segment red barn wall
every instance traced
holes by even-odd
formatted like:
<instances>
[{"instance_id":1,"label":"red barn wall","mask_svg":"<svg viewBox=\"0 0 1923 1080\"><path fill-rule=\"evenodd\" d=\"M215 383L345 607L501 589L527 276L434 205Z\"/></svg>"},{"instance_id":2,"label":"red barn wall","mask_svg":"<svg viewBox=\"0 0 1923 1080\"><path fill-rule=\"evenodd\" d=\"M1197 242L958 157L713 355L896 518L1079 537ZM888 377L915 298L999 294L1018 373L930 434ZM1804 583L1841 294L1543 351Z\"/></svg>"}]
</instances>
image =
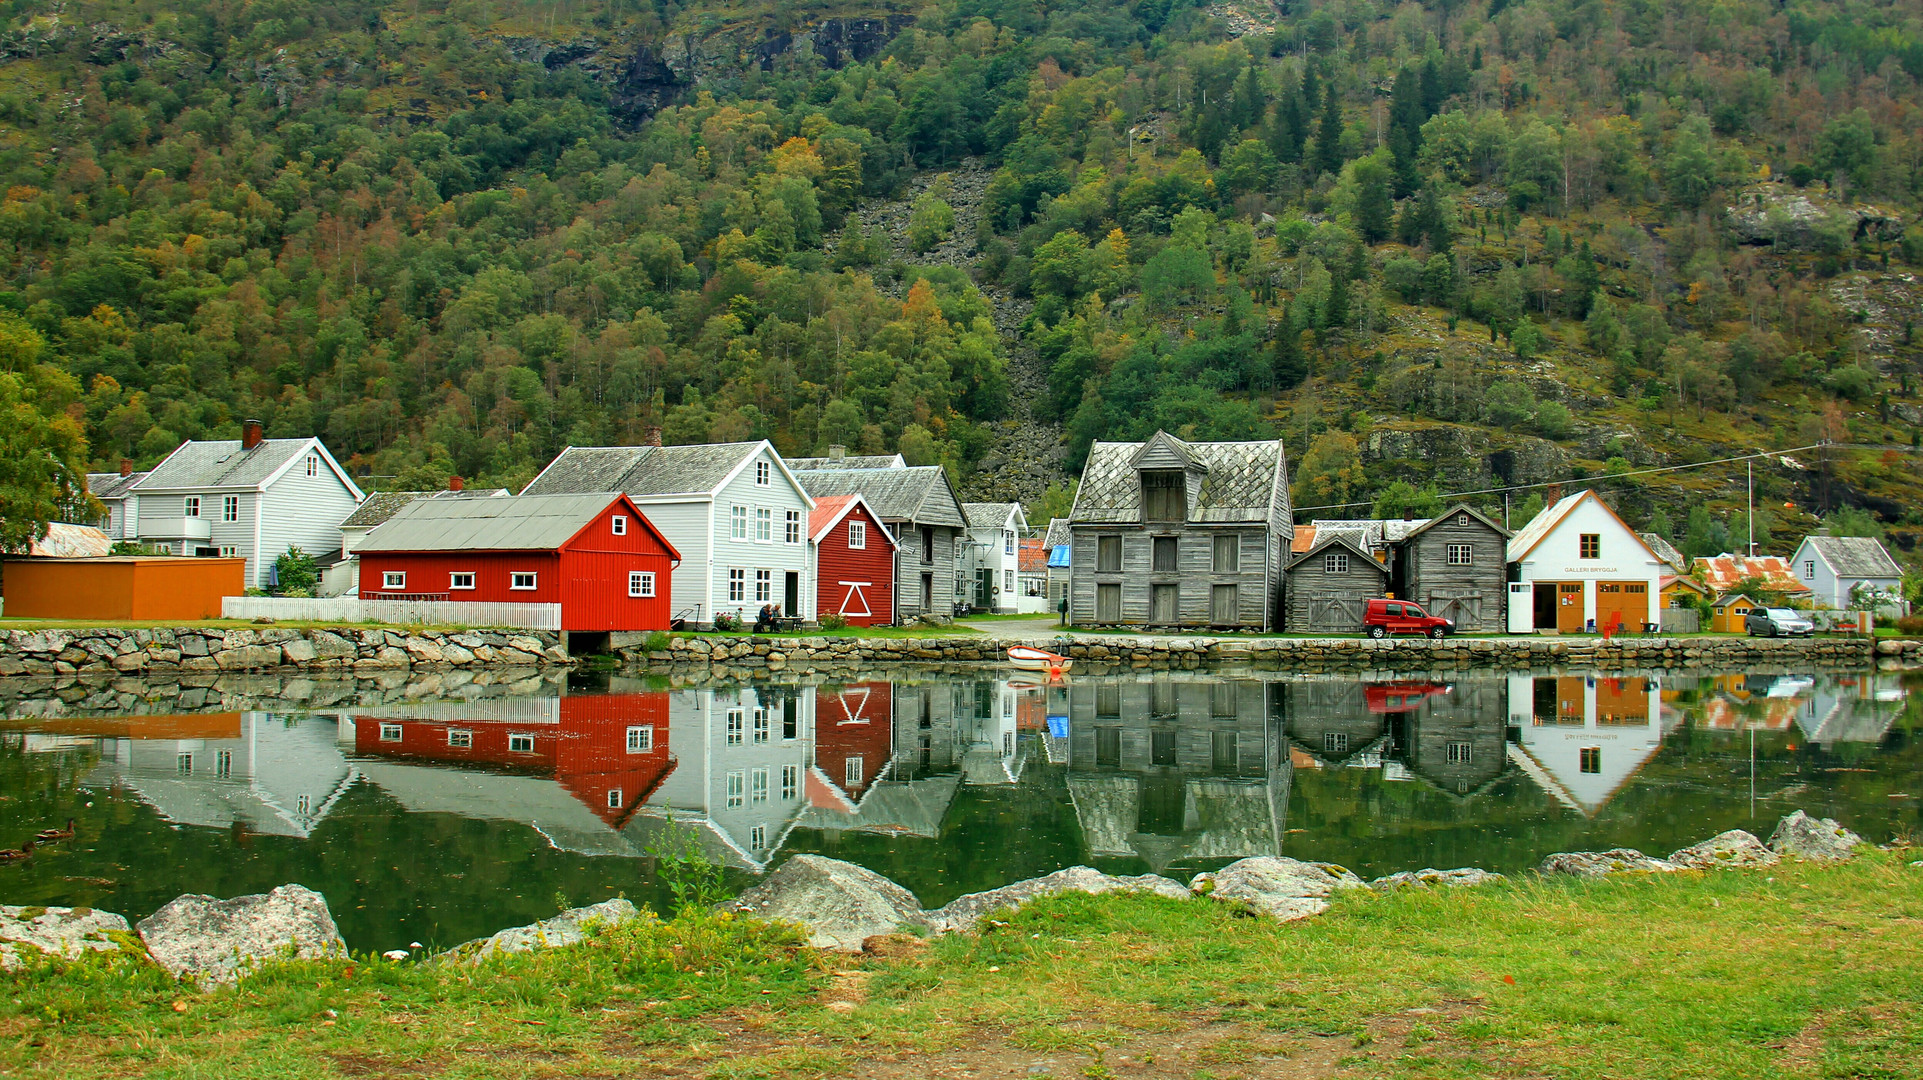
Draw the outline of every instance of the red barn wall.
<instances>
[{"instance_id":1,"label":"red barn wall","mask_svg":"<svg viewBox=\"0 0 1923 1080\"><path fill-rule=\"evenodd\" d=\"M865 504L852 509L821 541L817 549L817 614L842 613L851 625L868 626L890 624L894 617L894 550L883 536L884 526L868 512ZM861 549L848 548L848 522L858 518L867 523L866 547ZM841 581L865 581L874 583L860 590L869 614L863 615L843 610L846 604L859 613L862 605L858 602L850 603L849 586L840 585Z\"/></svg>"}]
</instances>

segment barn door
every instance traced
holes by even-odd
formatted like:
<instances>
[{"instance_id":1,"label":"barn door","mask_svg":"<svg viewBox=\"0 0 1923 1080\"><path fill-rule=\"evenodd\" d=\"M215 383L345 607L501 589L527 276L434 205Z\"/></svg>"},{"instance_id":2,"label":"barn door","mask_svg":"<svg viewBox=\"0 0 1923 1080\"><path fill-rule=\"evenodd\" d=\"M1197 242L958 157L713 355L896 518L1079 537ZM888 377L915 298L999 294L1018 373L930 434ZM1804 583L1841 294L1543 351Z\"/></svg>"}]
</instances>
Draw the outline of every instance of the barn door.
<instances>
[{"instance_id":1,"label":"barn door","mask_svg":"<svg viewBox=\"0 0 1923 1080\"><path fill-rule=\"evenodd\" d=\"M1178 621L1178 602L1179 586L1172 584L1154 584L1152 588L1152 602L1151 623L1158 625L1175 625Z\"/></svg>"},{"instance_id":2,"label":"barn door","mask_svg":"<svg viewBox=\"0 0 1923 1080\"><path fill-rule=\"evenodd\" d=\"M1340 632L1357 631L1361 630L1365 604L1361 599L1349 596L1311 596L1309 604L1310 618L1310 629Z\"/></svg>"},{"instance_id":3,"label":"barn door","mask_svg":"<svg viewBox=\"0 0 1923 1080\"><path fill-rule=\"evenodd\" d=\"M1121 585L1112 583L1097 584L1096 607L1096 622L1106 624L1120 623L1121 619Z\"/></svg>"}]
</instances>

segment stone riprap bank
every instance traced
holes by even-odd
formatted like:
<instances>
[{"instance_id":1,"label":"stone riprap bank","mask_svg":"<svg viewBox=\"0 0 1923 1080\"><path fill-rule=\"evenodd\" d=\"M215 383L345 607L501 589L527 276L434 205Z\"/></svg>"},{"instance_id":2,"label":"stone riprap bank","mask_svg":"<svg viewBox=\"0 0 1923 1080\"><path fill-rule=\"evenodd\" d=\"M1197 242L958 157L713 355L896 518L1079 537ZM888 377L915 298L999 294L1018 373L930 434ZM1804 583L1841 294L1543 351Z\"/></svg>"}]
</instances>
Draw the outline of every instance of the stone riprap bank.
<instances>
[{"instance_id":1,"label":"stone riprap bank","mask_svg":"<svg viewBox=\"0 0 1923 1080\"><path fill-rule=\"evenodd\" d=\"M793 670L856 664L1004 662L1008 645L1026 644L1063 653L1087 667L1194 668L1228 664L1306 672L1425 670L1474 668L1531 670L1563 667L1614 670L1702 667L1741 669L1750 667L1857 669L1882 661L1891 667L1923 662L1923 641L1853 637L1782 639L1656 637L1623 639L1518 637L1514 638L1376 639L1109 637L1062 642L1049 638L1017 640L980 636L904 639L707 635L674 638L664 650L621 649L622 658L638 664L755 666Z\"/></svg>"},{"instance_id":2,"label":"stone riprap bank","mask_svg":"<svg viewBox=\"0 0 1923 1080\"><path fill-rule=\"evenodd\" d=\"M233 629L180 628L0 630L0 676L102 673L137 674L250 671L284 668L340 672L357 672L422 668L535 667L571 663L558 633L541 631L401 631L362 627L298 628L268 626Z\"/></svg>"}]
</instances>

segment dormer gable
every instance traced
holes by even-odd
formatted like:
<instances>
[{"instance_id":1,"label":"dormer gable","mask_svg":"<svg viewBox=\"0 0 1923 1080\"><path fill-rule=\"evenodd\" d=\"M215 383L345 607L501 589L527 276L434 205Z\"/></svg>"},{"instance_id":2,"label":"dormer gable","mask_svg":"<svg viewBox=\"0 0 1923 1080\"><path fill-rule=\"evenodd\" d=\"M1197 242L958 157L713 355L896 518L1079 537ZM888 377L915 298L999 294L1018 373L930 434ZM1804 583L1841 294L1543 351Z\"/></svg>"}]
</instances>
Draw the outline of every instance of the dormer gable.
<instances>
[{"instance_id":1,"label":"dormer gable","mask_svg":"<svg viewBox=\"0 0 1923 1080\"><path fill-rule=\"evenodd\" d=\"M1192 519L1208 469L1182 441L1159 429L1131 458L1130 465L1136 472L1141 488L1142 520L1146 522L1185 522Z\"/></svg>"}]
</instances>

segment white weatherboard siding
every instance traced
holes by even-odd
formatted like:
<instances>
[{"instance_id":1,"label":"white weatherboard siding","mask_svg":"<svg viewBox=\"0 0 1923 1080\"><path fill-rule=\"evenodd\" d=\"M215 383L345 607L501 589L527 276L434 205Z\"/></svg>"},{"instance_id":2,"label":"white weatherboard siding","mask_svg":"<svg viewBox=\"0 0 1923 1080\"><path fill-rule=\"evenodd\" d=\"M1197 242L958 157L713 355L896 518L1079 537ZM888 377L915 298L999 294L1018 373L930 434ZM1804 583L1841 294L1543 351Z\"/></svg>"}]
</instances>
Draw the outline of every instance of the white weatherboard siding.
<instances>
[{"instance_id":1,"label":"white weatherboard siding","mask_svg":"<svg viewBox=\"0 0 1923 1080\"><path fill-rule=\"evenodd\" d=\"M1664 563L1599 500L1591 498L1579 501L1525 557L1516 561L1519 582L1579 582L1583 584L1584 625L1597 617L1597 581L1645 581L1652 615L1660 604L1661 578L1667 571ZM1579 536L1592 533L1600 537L1600 558L1581 558Z\"/></svg>"},{"instance_id":2,"label":"white weatherboard siding","mask_svg":"<svg viewBox=\"0 0 1923 1080\"><path fill-rule=\"evenodd\" d=\"M1554 679L1559 685L1581 683L1582 724L1560 723L1531 715L1535 680L1528 676L1509 676L1510 724L1520 730L1519 750L1527 756L1525 771L1540 772L1538 783L1545 782L1551 795L1589 817L1600 811L1661 746L1660 680L1648 677L1646 713L1640 710L1631 716L1599 717L1597 679ZM1589 761L1584 761L1584 749L1591 751Z\"/></svg>"},{"instance_id":3,"label":"white weatherboard siding","mask_svg":"<svg viewBox=\"0 0 1923 1080\"><path fill-rule=\"evenodd\" d=\"M798 615L811 621L815 618L815 598L808 589L808 546L806 542L809 507L803 493L787 481L773 453L764 448L718 490L714 499L714 573L709 610L742 613L751 623L764 602L785 603L784 573L793 572L800 577ZM731 507L746 506L748 539L739 540L732 538ZM737 601L729 599L729 569L744 570L744 599ZM768 602L756 599L755 585L757 569L771 572L771 594ZM785 541L785 517L787 510L801 514L798 542L790 544ZM770 540L756 541L756 510L770 511ZM770 484L762 486L755 484L756 461L770 464Z\"/></svg>"},{"instance_id":4,"label":"white weatherboard siding","mask_svg":"<svg viewBox=\"0 0 1923 1080\"><path fill-rule=\"evenodd\" d=\"M683 498L679 500L655 502L644 498L635 499L637 506L650 522L679 552L682 560L672 573L671 613L676 616L696 607L685 617L692 621L708 621L713 613L711 590L708 583L710 543L709 528L709 504L704 497Z\"/></svg>"},{"instance_id":5,"label":"white weatherboard siding","mask_svg":"<svg viewBox=\"0 0 1923 1080\"><path fill-rule=\"evenodd\" d=\"M360 501L321 457L316 476L308 477L304 466L305 454L295 457L291 468L270 483L260 495L259 548L247 569L249 584L265 587L273 562L294 546L311 555L324 555L340 541L339 522L352 513ZM213 496L214 536L221 536L219 495ZM242 524L250 525L248 509L249 494L242 492ZM203 517L209 508L203 503Z\"/></svg>"},{"instance_id":6,"label":"white weatherboard siding","mask_svg":"<svg viewBox=\"0 0 1923 1080\"><path fill-rule=\"evenodd\" d=\"M1851 610L1856 606L1850 602L1851 593L1857 584L1864 583L1873 588L1901 593L1901 578L1869 577L1852 577L1839 575L1821 551L1806 538L1799 546L1791 561L1792 570L1798 578L1812 589L1812 598L1818 605L1838 610Z\"/></svg>"},{"instance_id":7,"label":"white weatherboard siding","mask_svg":"<svg viewBox=\"0 0 1923 1080\"><path fill-rule=\"evenodd\" d=\"M806 775L813 760L814 692L806 690L787 702L772 693L765 700L752 689L722 690L699 689L673 692L669 700L669 745L675 748L676 766L649 799L642 813L702 827L704 846L724 864L763 870L806 804ZM784 798L782 784L784 766L794 769L795 792ZM795 738L785 738L784 708L794 709ZM739 732L729 734L729 711L739 710ZM756 712L766 709L766 729L756 727ZM757 784L757 774L767 777L765 790ZM731 776L736 796L730 798Z\"/></svg>"}]
</instances>

